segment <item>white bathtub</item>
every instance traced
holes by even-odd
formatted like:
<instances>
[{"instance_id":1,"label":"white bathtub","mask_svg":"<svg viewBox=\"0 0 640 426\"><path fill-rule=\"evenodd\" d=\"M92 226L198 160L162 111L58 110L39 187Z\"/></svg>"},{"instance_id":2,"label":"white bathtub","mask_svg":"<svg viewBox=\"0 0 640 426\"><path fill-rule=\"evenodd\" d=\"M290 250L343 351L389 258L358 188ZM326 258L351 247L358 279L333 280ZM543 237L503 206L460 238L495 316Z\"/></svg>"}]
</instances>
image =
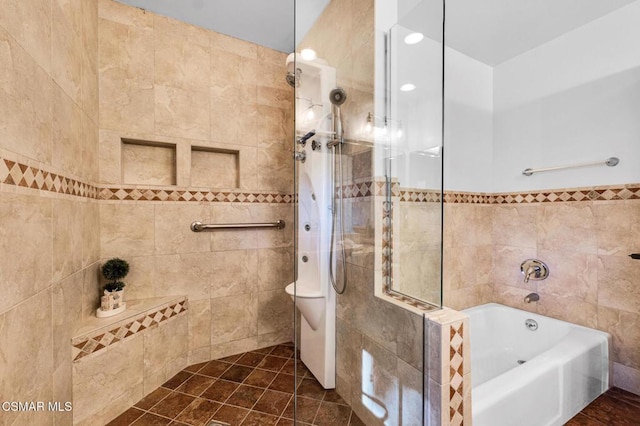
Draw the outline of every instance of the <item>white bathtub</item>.
<instances>
[{"instance_id":1,"label":"white bathtub","mask_svg":"<svg viewBox=\"0 0 640 426\"><path fill-rule=\"evenodd\" d=\"M470 317L471 365L472 383L472 414L474 426L543 426L562 425L609 388L609 353L610 337L607 333L501 305L492 303L464 310ZM538 327L536 331L530 330L525 323L528 319L536 320Z\"/></svg>"}]
</instances>

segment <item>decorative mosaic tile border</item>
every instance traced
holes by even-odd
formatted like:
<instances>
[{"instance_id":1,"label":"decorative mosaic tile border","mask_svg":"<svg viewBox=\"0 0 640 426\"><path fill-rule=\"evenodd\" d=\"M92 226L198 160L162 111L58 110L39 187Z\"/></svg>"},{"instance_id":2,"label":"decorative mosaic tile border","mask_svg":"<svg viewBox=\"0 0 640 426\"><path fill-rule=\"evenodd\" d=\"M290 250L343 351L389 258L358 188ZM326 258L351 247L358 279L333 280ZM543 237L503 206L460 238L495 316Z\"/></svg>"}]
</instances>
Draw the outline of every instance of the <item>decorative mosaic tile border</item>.
<instances>
[{"instance_id":1,"label":"decorative mosaic tile border","mask_svg":"<svg viewBox=\"0 0 640 426\"><path fill-rule=\"evenodd\" d=\"M525 192L503 193L481 193L444 191L444 203L459 204L520 204L543 203L589 201L619 201L640 199L640 184L628 184L623 185L596 187L547 190ZM403 188L394 183L392 187L392 193L394 197L399 197L399 202L441 202L441 192L434 190L407 188ZM385 182L374 182L376 190L375 195L385 196Z\"/></svg>"},{"instance_id":2,"label":"decorative mosaic tile border","mask_svg":"<svg viewBox=\"0 0 640 426\"><path fill-rule=\"evenodd\" d=\"M440 191L418 190L411 190L413 189L406 190L401 188L399 191L399 201L402 202L432 203L439 203L442 199Z\"/></svg>"},{"instance_id":3,"label":"decorative mosaic tile border","mask_svg":"<svg viewBox=\"0 0 640 426\"><path fill-rule=\"evenodd\" d=\"M374 182L370 181L366 182L348 185L343 186L340 188L339 195L346 199L355 198L368 197L373 195L376 190L374 186Z\"/></svg>"},{"instance_id":4,"label":"decorative mosaic tile border","mask_svg":"<svg viewBox=\"0 0 640 426\"><path fill-rule=\"evenodd\" d=\"M103 200L132 201L196 201L219 202L262 203L286 204L292 202L293 196L274 193L246 192L224 191L190 190L160 189L139 188L101 187L99 199Z\"/></svg>"},{"instance_id":5,"label":"decorative mosaic tile border","mask_svg":"<svg viewBox=\"0 0 640 426\"><path fill-rule=\"evenodd\" d=\"M491 204L517 204L538 203L561 202L586 201L616 201L640 199L640 184L630 184L628 185L622 185L602 187L586 188L563 189L555 190L535 191L527 193L499 193L491 195L492 199Z\"/></svg>"},{"instance_id":6,"label":"decorative mosaic tile border","mask_svg":"<svg viewBox=\"0 0 640 426\"><path fill-rule=\"evenodd\" d=\"M618 201L636 199L640 199L640 185L630 185L628 186L615 186L600 188L578 188L568 189L546 190L517 193L489 193L445 192L445 203L484 204L523 204L590 201Z\"/></svg>"},{"instance_id":7,"label":"decorative mosaic tile border","mask_svg":"<svg viewBox=\"0 0 640 426\"><path fill-rule=\"evenodd\" d=\"M293 196L289 194L235 191L183 190L168 188L130 188L103 186L98 186L17 162L4 158L0 158L0 183L27 188L80 197L101 200L132 201L174 201L178 202L193 201L244 203L290 204L293 200Z\"/></svg>"},{"instance_id":8,"label":"decorative mosaic tile border","mask_svg":"<svg viewBox=\"0 0 640 426\"><path fill-rule=\"evenodd\" d=\"M187 302L185 298L175 303L161 306L143 313L132 319L104 328L95 331L87 335L73 339L72 344L72 357L74 363L89 355L97 352L137 334L142 332L148 328L161 323L171 318L184 313L187 311Z\"/></svg>"},{"instance_id":9,"label":"decorative mosaic tile border","mask_svg":"<svg viewBox=\"0 0 640 426\"><path fill-rule=\"evenodd\" d=\"M43 170L4 158L0 158L0 182L4 184L11 185L56 193L95 199L98 198L98 188L93 185L60 175Z\"/></svg>"},{"instance_id":10,"label":"decorative mosaic tile border","mask_svg":"<svg viewBox=\"0 0 640 426\"><path fill-rule=\"evenodd\" d=\"M453 203L468 204L494 204L494 197L492 194L480 193L464 193L444 192L444 203L453 204Z\"/></svg>"},{"instance_id":11,"label":"decorative mosaic tile border","mask_svg":"<svg viewBox=\"0 0 640 426\"><path fill-rule=\"evenodd\" d=\"M444 202L454 204L523 204L591 201L616 201L640 199L640 184L616 186L597 188L583 188L547 190L517 193L487 193L453 192L445 191L444 196ZM427 190L421 190L400 188L398 191L401 202L441 202L439 191Z\"/></svg>"},{"instance_id":12,"label":"decorative mosaic tile border","mask_svg":"<svg viewBox=\"0 0 640 426\"><path fill-rule=\"evenodd\" d=\"M292 203L295 197L291 194L231 191L189 190L185 189L159 188L100 186L81 181L4 158L0 158L0 183L33 189L93 199L117 201L164 201L187 202L191 201L284 204ZM522 204L583 201L612 201L640 199L640 184L629 184L603 187L579 188L507 193L444 192L444 202L458 204ZM399 197L399 202L436 203L443 199L440 191L410 188L401 188L397 183L393 183L391 188L392 196ZM386 195L386 181L375 180L343 186L340 191L344 198L356 198Z\"/></svg>"},{"instance_id":13,"label":"decorative mosaic tile border","mask_svg":"<svg viewBox=\"0 0 640 426\"><path fill-rule=\"evenodd\" d=\"M392 282L393 278L391 260L393 256L393 243L392 234L393 212L392 203L383 200L382 205L382 246L382 276L384 281L383 286L383 292L387 294L391 293Z\"/></svg>"},{"instance_id":14,"label":"decorative mosaic tile border","mask_svg":"<svg viewBox=\"0 0 640 426\"><path fill-rule=\"evenodd\" d=\"M464 329L463 322L456 323L449 326L449 347L450 351L449 360L449 418L450 425L462 425L464 421L464 357L463 353L464 339Z\"/></svg>"}]
</instances>

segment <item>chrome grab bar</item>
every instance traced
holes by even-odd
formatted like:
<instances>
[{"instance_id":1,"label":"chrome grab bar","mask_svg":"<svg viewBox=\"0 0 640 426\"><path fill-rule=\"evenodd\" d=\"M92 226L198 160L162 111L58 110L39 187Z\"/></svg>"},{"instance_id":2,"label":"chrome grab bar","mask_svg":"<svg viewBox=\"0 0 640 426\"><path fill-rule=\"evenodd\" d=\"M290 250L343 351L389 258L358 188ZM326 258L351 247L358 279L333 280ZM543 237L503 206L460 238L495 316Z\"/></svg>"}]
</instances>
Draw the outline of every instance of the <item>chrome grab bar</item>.
<instances>
[{"instance_id":1,"label":"chrome grab bar","mask_svg":"<svg viewBox=\"0 0 640 426\"><path fill-rule=\"evenodd\" d=\"M218 230L241 229L271 228L282 229L285 227L285 220L279 220L275 222L265 223L238 223L216 224L204 224L198 221L191 222L190 228L193 232L197 232Z\"/></svg>"},{"instance_id":2,"label":"chrome grab bar","mask_svg":"<svg viewBox=\"0 0 640 426\"><path fill-rule=\"evenodd\" d=\"M581 167L599 165L603 164L612 167L616 166L619 162L619 158L615 157L611 157L603 161L599 161L569 165L565 165L534 169L530 168L525 169L522 174L526 176L530 176L535 173L556 170L564 169Z\"/></svg>"}]
</instances>

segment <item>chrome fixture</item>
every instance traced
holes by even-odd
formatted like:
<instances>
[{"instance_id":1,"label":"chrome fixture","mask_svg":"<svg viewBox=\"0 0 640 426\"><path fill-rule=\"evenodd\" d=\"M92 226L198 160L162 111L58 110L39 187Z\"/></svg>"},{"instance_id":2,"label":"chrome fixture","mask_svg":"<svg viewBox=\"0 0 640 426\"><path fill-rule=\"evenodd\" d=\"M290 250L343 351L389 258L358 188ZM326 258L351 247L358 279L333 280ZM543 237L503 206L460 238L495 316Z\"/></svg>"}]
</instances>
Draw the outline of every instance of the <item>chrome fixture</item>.
<instances>
[{"instance_id":1,"label":"chrome fixture","mask_svg":"<svg viewBox=\"0 0 640 426\"><path fill-rule=\"evenodd\" d=\"M540 297L537 293L531 293L524 297L524 302L527 303L535 302L539 301Z\"/></svg>"},{"instance_id":2,"label":"chrome fixture","mask_svg":"<svg viewBox=\"0 0 640 426\"><path fill-rule=\"evenodd\" d=\"M303 163L306 161L306 153L304 150L302 151L297 152L299 151L294 152L294 160L299 161Z\"/></svg>"},{"instance_id":3,"label":"chrome fixture","mask_svg":"<svg viewBox=\"0 0 640 426\"><path fill-rule=\"evenodd\" d=\"M296 72L292 71L287 72L286 79L287 83L292 87L296 88L300 86L300 80L302 72L301 68L296 68L295 71Z\"/></svg>"},{"instance_id":4,"label":"chrome fixture","mask_svg":"<svg viewBox=\"0 0 640 426\"><path fill-rule=\"evenodd\" d=\"M311 130L304 135L302 136L297 139L297 143L303 146L303 148L306 144L307 140L314 136L316 133L315 129L314 129L312 130Z\"/></svg>"},{"instance_id":5,"label":"chrome fixture","mask_svg":"<svg viewBox=\"0 0 640 426\"><path fill-rule=\"evenodd\" d=\"M521 263L521 272L524 276L524 283L528 283L530 279L531 280L543 280L547 278L549 274L549 270L547 265L543 262L539 260L533 259L528 259Z\"/></svg>"},{"instance_id":6,"label":"chrome fixture","mask_svg":"<svg viewBox=\"0 0 640 426\"><path fill-rule=\"evenodd\" d=\"M333 126L334 139L327 143L327 147L332 150L332 180L331 184L333 193L331 209L332 217L329 269L330 281L336 293L343 294L346 289L347 281L346 255L344 245L344 222L342 192L340 189L343 185L342 164L342 148L344 141L344 136L341 117L341 106L347 99L346 92L341 88L337 87L330 92L329 99L332 104ZM334 274L334 270L333 263L336 240L335 235L337 218L338 214L340 217L340 229L342 264L342 286L338 287ZM338 199L338 208L336 208L336 199ZM338 164L336 168L336 156L338 160Z\"/></svg>"},{"instance_id":7,"label":"chrome fixture","mask_svg":"<svg viewBox=\"0 0 640 426\"><path fill-rule=\"evenodd\" d=\"M285 220L279 220L275 222L265 223L238 223L216 224L204 224L199 221L195 221L190 225L190 229L194 232L210 231L217 230L244 229L267 228L272 228L283 229L285 226Z\"/></svg>"},{"instance_id":8,"label":"chrome fixture","mask_svg":"<svg viewBox=\"0 0 640 426\"><path fill-rule=\"evenodd\" d=\"M375 130L380 130L385 137L390 137L398 140L402 139L404 132L402 122L398 120L393 120L385 116L383 117L376 116L369 111L366 118L365 127L365 133L371 133ZM434 146L422 151L428 151L439 147ZM432 153L428 153L427 155L434 156L440 156Z\"/></svg>"},{"instance_id":9,"label":"chrome fixture","mask_svg":"<svg viewBox=\"0 0 640 426\"><path fill-rule=\"evenodd\" d=\"M530 176L535 173L556 170L566 169L571 168L584 167L604 164L610 167L613 167L619 164L619 158L615 157L610 157L603 161L597 161L585 163L581 163L572 165L565 165L534 169L530 168L525 169L522 174L526 176Z\"/></svg>"},{"instance_id":10,"label":"chrome fixture","mask_svg":"<svg viewBox=\"0 0 640 426\"><path fill-rule=\"evenodd\" d=\"M533 319L527 319L525 322L525 327L531 331L536 331L538 328L538 322Z\"/></svg>"},{"instance_id":11,"label":"chrome fixture","mask_svg":"<svg viewBox=\"0 0 640 426\"><path fill-rule=\"evenodd\" d=\"M337 87L331 91L329 97L332 104L333 118L333 131L336 139L343 140L343 130L341 116L341 105L345 103L347 99L346 93L343 88Z\"/></svg>"},{"instance_id":12,"label":"chrome fixture","mask_svg":"<svg viewBox=\"0 0 640 426\"><path fill-rule=\"evenodd\" d=\"M343 142L342 138L336 138L328 142L327 143L327 148L331 149L337 146L342 144Z\"/></svg>"}]
</instances>

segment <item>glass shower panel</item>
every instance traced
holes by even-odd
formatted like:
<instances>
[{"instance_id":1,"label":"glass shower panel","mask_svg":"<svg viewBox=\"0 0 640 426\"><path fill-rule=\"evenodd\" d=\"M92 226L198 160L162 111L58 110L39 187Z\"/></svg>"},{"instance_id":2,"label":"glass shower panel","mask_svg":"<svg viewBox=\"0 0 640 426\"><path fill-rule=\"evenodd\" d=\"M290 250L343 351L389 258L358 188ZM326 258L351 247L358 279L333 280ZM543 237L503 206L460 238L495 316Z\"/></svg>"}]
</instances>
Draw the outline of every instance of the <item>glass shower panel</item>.
<instances>
[{"instance_id":1,"label":"glass shower panel","mask_svg":"<svg viewBox=\"0 0 640 426\"><path fill-rule=\"evenodd\" d=\"M423 0L401 13L399 21L386 33L387 57L387 73L386 114L384 118L370 117L378 141L382 141L385 147L385 176L387 184L387 201L390 213L387 239L391 242L387 259L387 286L391 291L441 307L442 291L441 267L442 259L442 176L443 46L442 1Z\"/></svg>"}]
</instances>

